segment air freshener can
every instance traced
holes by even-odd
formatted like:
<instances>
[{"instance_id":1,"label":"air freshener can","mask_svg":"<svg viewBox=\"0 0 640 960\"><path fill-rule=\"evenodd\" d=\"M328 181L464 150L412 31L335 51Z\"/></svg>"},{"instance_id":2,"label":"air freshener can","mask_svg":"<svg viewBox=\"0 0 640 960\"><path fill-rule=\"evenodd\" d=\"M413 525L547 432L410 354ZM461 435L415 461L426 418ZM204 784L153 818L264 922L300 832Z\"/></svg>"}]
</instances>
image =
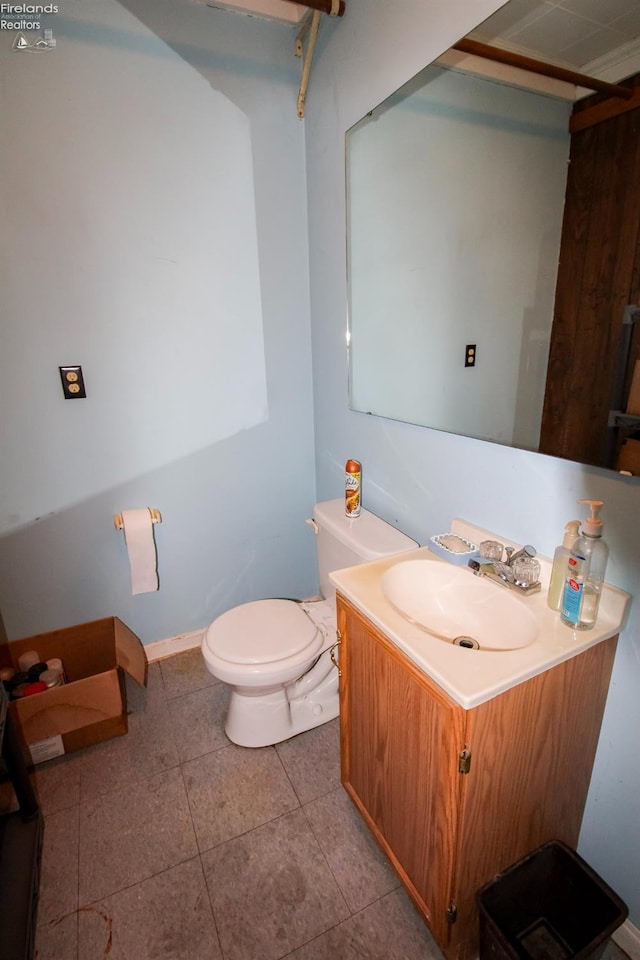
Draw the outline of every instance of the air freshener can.
<instances>
[{"instance_id":1,"label":"air freshener can","mask_svg":"<svg viewBox=\"0 0 640 960\"><path fill-rule=\"evenodd\" d=\"M359 517L361 510L361 488L362 470L361 463L352 459L346 461L345 472L345 513L347 517L352 518Z\"/></svg>"}]
</instances>

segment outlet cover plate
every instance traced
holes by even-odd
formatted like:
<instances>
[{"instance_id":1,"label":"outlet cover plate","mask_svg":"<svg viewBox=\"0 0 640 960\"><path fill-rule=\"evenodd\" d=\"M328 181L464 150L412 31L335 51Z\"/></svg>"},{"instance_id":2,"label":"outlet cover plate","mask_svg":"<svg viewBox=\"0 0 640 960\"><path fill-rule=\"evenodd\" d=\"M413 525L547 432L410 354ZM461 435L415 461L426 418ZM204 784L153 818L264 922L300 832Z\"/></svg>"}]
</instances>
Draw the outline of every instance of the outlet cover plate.
<instances>
[{"instance_id":1,"label":"outlet cover plate","mask_svg":"<svg viewBox=\"0 0 640 960\"><path fill-rule=\"evenodd\" d=\"M59 367L64 396L67 399L73 399L86 398L86 394L82 369L80 365L68 365Z\"/></svg>"}]
</instances>

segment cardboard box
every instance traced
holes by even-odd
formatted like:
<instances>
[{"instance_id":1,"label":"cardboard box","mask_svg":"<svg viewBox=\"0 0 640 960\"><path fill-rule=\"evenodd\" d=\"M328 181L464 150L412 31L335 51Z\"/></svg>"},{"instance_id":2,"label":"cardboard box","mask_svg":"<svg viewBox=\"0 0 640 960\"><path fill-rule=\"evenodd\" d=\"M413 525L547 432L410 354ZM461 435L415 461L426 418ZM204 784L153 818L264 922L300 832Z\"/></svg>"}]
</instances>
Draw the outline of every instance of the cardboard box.
<instances>
[{"instance_id":1,"label":"cardboard box","mask_svg":"<svg viewBox=\"0 0 640 960\"><path fill-rule=\"evenodd\" d=\"M36 763L127 733L128 727L124 671L141 686L146 686L147 662L145 650L139 638L116 616L82 624L6 643L0 646L0 665L18 667L18 656L30 650L37 651L42 662L57 657L63 662L67 683L10 703L10 711L27 755L31 762Z\"/></svg>"},{"instance_id":2,"label":"cardboard box","mask_svg":"<svg viewBox=\"0 0 640 960\"><path fill-rule=\"evenodd\" d=\"M640 415L640 360L636 360L628 397L626 412L633 415Z\"/></svg>"},{"instance_id":3,"label":"cardboard box","mask_svg":"<svg viewBox=\"0 0 640 960\"><path fill-rule=\"evenodd\" d=\"M640 440L631 439L627 438L621 445L616 466L617 471L626 471L634 475L640 476Z\"/></svg>"}]
</instances>

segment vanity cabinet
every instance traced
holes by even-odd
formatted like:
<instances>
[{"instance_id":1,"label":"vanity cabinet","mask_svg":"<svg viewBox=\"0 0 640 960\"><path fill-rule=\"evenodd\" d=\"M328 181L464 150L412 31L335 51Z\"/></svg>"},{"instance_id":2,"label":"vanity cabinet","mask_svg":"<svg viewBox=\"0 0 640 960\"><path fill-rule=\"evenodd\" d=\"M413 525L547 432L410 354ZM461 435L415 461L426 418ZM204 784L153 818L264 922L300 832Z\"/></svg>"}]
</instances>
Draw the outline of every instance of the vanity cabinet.
<instances>
[{"instance_id":1,"label":"vanity cabinet","mask_svg":"<svg viewBox=\"0 0 640 960\"><path fill-rule=\"evenodd\" d=\"M478 942L477 890L511 864L552 838L576 848L611 672L617 637L611 638L472 709L465 710L425 674L348 601L338 593L338 627L340 636L341 772L343 785L391 862L447 958L477 958ZM465 669L465 657L493 655L461 650L461 669Z\"/></svg>"}]
</instances>

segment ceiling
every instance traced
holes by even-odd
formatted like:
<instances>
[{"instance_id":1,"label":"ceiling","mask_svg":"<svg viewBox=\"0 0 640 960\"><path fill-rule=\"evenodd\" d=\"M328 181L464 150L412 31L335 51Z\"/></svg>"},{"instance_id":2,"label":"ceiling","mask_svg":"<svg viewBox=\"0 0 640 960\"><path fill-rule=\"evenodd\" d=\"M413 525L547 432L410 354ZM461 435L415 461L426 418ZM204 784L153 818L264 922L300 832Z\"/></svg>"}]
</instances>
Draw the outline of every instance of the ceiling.
<instances>
[{"instance_id":1,"label":"ceiling","mask_svg":"<svg viewBox=\"0 0 640 960\"><path fill-rule=\"evenodd\" d=\"M191 0L191 1L209 6L238 12L291 25L299 24L309 9L289 0Z\"/></svg>"},{"instance_id":2,"label":"ceiling","mask_svg":"<svg viewBox=\"0 0 640 960\"><path fill-rule=\"evenodd\" d=\"M640 71L640 0L510 0L469 35L471 39L501 47L614 83ZM190 0L196 3L234 11L295 26L300 24L309 9L291 0Z\"/></svg>"},{"instance_id":3,"label":"ceiling","mask_svg":"<svg viewBox=\"0 0 640 960\"><path fill-rule=\"evenodd\" d=\"M640 0L510 0L506 4L470 34L470 39L497 46L614 83L640 70Z\"/></svg>"}]
</instances>

